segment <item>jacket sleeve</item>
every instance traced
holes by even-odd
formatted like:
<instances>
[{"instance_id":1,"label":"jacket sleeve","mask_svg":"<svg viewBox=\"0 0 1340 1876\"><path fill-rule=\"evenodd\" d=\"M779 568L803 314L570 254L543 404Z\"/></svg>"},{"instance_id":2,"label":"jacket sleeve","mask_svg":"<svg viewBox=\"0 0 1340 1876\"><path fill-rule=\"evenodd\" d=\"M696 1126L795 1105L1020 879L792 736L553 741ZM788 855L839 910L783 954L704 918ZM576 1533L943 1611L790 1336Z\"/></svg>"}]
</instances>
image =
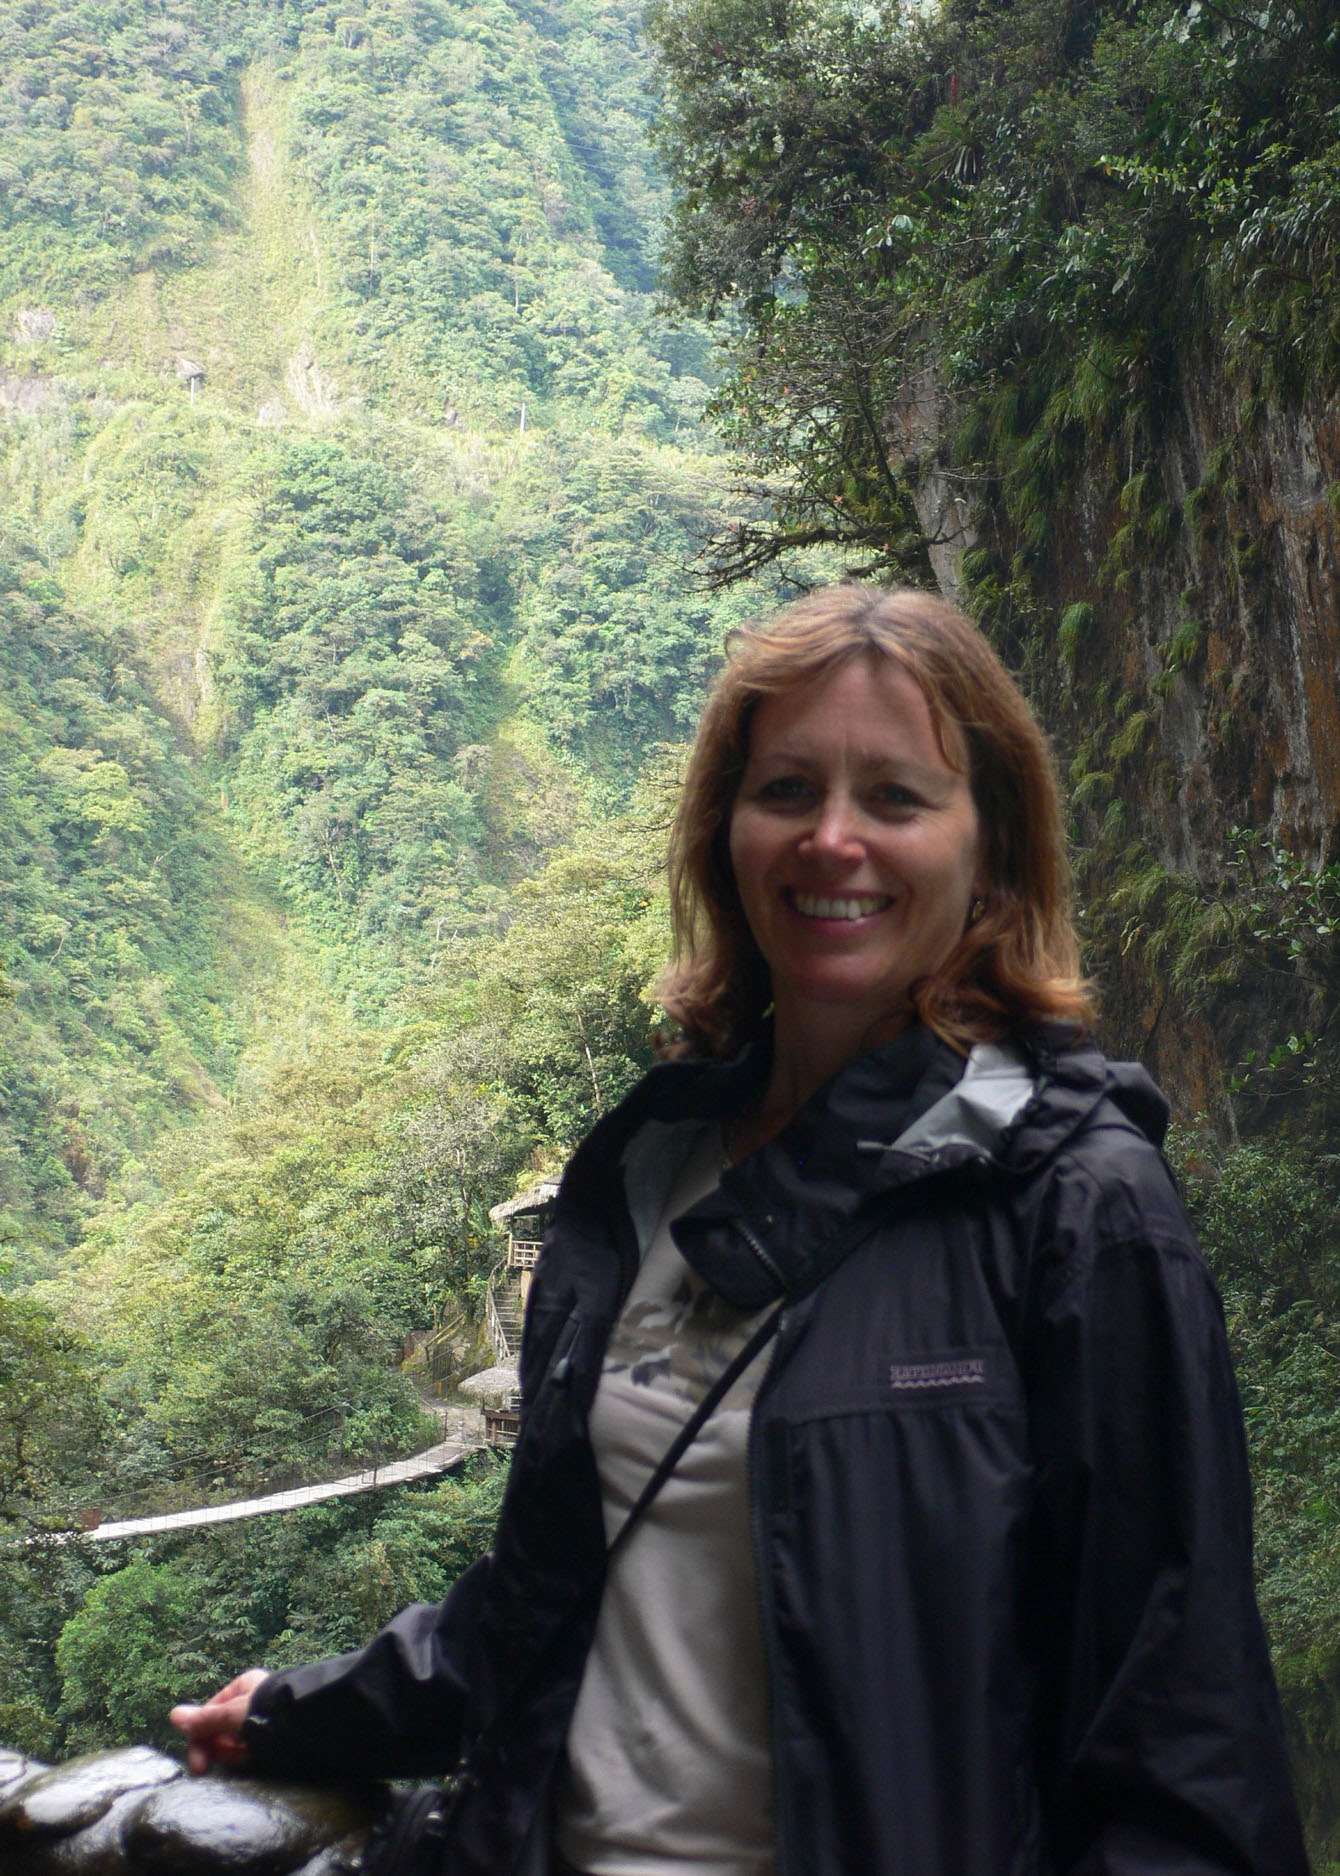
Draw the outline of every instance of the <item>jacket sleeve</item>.
<instances>
[{"instance_id":1,"label":"jacket sleeve","mask_svg":"<svg viewBox=\"0 0 1340 1876\"><path fill-rule=\"evenodd\" d=\"M1250 1489L1239 1405L1218 1298L1162 1163L1151 1150L1134 1188L1113 1208L1101 1191L1080 1193L1049 1256L1031 1356L1030 1409L1038 1481L1031 1623L1040 1675L1041 1752L1048 1828L1056 1870L1077 1876L1306 1876L1307 1862L1292 1793L1277 1695L1253 1588Z\"/></svg>"},{"instance_id":2,"label":"jacket sleeve","mask_svg":"<svg viewBox=\"0 0 1340 1876\"><path fill-rule=\"evenodd\" d=\"M364 1649L276 1674L254 1692L241 1736L260 1772L316 1782L365 1782L376 1778L444 1775L456 1763L468 1685L468 1666L478 1610L491 1559L486 1555L464 1572L440 1605L415 1604L398 1614Z\"/></svg>"}]
</instances>

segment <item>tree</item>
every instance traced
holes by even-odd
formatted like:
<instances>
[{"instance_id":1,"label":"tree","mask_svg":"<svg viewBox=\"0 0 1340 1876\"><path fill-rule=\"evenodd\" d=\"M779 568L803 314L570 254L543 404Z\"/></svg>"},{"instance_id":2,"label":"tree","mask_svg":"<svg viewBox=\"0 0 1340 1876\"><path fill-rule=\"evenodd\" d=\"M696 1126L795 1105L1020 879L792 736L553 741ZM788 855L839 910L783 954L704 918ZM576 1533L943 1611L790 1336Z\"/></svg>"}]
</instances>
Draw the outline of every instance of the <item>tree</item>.
<instances>
[{"instance_id":1,"label":"tree","mask_svg":"<svg viewBox=\"0 0 1340 1876\"><path fill-rule=\"evenodd\" d=\"M89 1371L91 1352L48 1311L28 1297L0 1295L0 1517L15 1521L41 1521L49 1511L54 1496L88 1473L103 1432L102 1411L95 1383Z\"/></svg>"},{"instance_id":2,"label":"tree","mask_svg":"<svg viewBox=\"0 0 1340 1876\"><path fill-rule=\"evenodd\" d=\"M1046 562L1049 512L1080 457L1110 443L1130 479L1174 407L1180 369L1196 348L1246 350L1261 383L1334 384L1340 350L1326 289L1340 237L1335 183L1340 40L1325 0L1262 8L1159 0L1138 9L1037 0L1006 6L954 0L930 10L798 0L780 8L750 0L660 0L650 17L667 84L658 133L675 179L668 269L674 293L693 310L734 309L733 366L714 403L721 428L752 455L775 517L718 544L723 578L813 539L848 541L868 568L925 577L926 528L912 519L928 460L1000 503L1016 537L1015 579Z\"/></svg>"},{"instance_id":3,"label":"tree","mask_svg":"<svg viewBox=\"0 0 1340 1876\"><path fill-rule=\"evenodd\" d=\"M414 1076L413 1096L394 1127L401 1144L398 1185L400 1213L418 1248L416 1256L428 1291L439 1307L451 1294L478 1305L484 1279L497 1255L497 1240L487 1209L512 1182L536 1139L506 1081L498 1039L467 1029L433 1047Z\"/></svg>"},{"instance_id":4,"label":"tree","mask_svg":"<svg viewBox=\"0 0 1340 1876\"><path fill-rule=\"evenodd\" d=\"M200 1600L199 1585L188 1571L139 1559L96 1582L62 1629L56 1645L56 1662L62 1689L60 1716L66 1727L66 1747L77 1752L109 1744L143 1740L164 1747L175 1738L167 1721L168 1708L188 1689L226 1672L226 1664L207 1649L208 1612Z\"/></svg>"}]
</instances>

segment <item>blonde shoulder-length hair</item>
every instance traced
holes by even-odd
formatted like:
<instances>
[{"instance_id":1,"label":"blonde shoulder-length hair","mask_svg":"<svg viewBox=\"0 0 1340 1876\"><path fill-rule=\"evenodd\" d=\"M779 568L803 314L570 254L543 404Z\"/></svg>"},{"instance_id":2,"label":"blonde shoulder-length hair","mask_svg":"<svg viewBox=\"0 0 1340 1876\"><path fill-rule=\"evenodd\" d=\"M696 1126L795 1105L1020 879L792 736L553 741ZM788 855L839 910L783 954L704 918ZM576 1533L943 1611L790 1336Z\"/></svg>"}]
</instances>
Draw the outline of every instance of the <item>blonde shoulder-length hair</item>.
<instances>
[{"instance_id":1,"label":"blonde shoulder-length hair","mask_svg":"<svg viewBox=\"0 0 1340 1876\"><path fill-rule=\"evenodd\" d=\"M913 988L915 1014L937 1034L961 1049L1023 1031L1049 1018L1083 1029L1093 1022L1092 999L1079 974L1079 955L1070 909L1070 879L1058 789L1045 738L1028 704L981 633L957 611L919 591L867 589L852 585L826 589L800 600L769 621L730 634L726 664L710 694L686 771L671 839L670 862L674 955L657 988L660 1000L692 1051L714 1056L732 1053L760 1032L772 1000L769 972L744 916L729 857L729 829L734 800L748 757L751 720L761 698L799 690L855 659L889 660L909 673L924 693L945 760L968 776L983 833L989 882L982 907L942 966Z\"/></svg>"}]
</instances>

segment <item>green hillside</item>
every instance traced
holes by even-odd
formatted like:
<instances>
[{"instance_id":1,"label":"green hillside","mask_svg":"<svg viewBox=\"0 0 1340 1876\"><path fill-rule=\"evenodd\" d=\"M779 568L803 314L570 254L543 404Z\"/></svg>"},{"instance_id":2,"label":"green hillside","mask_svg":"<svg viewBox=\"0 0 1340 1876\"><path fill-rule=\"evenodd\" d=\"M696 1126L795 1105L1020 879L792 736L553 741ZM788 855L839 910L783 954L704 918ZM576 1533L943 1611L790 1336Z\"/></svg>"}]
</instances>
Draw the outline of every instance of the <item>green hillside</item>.
<instances>
[{"instance_id":1,"label":"green hillside","mask_svg":"<svg viewBox=\"0 0 1340 1876\"><path fill-rule=\"evenodd\" d=\"M494 1250L486 1210L538 1164L550 1166L649 1060L654 1011L644 996L663 953L663 786L727 627L772 595L708 593L692 562L727 511L725 460L698 424L713 367L705 328L659 316L651 290L663 189L647 147L646 61L633 6L391 0L337 6L85 4L41 9L0 0L0 969L0 1377L34 1376L0 1442L0 1511L18 1528L86 1504L135 1510L225 1496L281 1474L319 1475L426 1438L416 1398L392 1360L407 1329L476 1318ZM224 1602L252 1613L177 1636L182 1583L219 1568L204 1544L132 1576L119 1552L16 1566L0 1640L9 1685L0 1735L45 1750L160 1722L159 1683L291 1647L343 1645L310 1606L300 1543L287 1585L258 1590L238 1543ZM140 1620L176 1637L144 1665L145 1696L113 1695L98 1624ZM371 1513L345 1509L339 1531L371 1530Z\"/></svg>"},{"instance_id":2,"label":"green hillside","mask_svg":"<svg viewBox=\"0 0 1340 1876\"><path fill-rule=\"evenodd\" d=\"M569 832L617 807L648 750L683 733L725 625L751 602L708 598L686 569L722 512L722 471L695 424L709 367L702 330L658 322L647 292L660 190L645 147L644 69L632 9L419 5L171 10L105 5L0 13L10 85L0 109L0 453L7 737L3 957L13 996L0 1017L10 1075L3 1204L16 1271L35 1269L72 1238L116 1174L172 1121L224 1102L256 1026L251 1004L296 946L339 1006L369 1021L436 970L444 934L496 928L510 890Z\"/></svg>"}]
</instances>

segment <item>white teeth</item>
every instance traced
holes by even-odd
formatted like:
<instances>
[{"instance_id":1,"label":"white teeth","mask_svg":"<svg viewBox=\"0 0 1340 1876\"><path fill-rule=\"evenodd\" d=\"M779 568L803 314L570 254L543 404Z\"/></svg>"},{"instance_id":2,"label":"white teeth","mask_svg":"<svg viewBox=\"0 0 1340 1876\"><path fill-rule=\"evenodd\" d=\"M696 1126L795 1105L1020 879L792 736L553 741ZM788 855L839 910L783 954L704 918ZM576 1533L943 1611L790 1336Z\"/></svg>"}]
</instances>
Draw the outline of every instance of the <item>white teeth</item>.
<instances>
[{"instance_id":1,"label":"white teeth","mask_svg":"<svg viewBox=\"0 0 1340 1876\"><path fill-rule=\"evenodd\" d=\"M890 902L887 896L856 896L830 899L793 891L792 899L796 909L806 916L818 918L852 920L871 915L881 910Z\"/></svg>"}]
</instances>

